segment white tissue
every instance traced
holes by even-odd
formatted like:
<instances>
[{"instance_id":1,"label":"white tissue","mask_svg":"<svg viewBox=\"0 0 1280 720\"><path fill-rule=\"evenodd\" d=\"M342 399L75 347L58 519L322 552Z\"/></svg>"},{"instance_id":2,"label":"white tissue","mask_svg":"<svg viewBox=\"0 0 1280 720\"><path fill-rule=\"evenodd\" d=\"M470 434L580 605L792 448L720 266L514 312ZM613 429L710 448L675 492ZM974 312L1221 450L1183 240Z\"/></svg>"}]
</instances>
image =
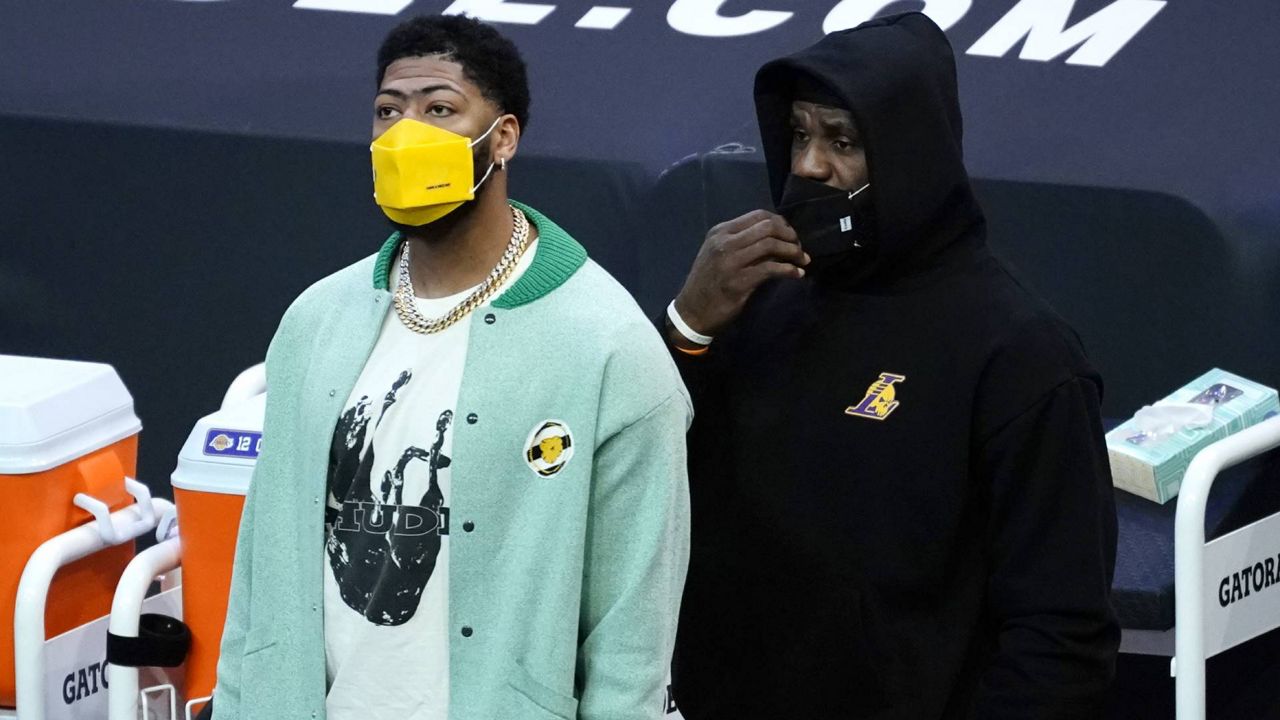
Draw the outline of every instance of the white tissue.
<instances>
[{"instance_id":1,"label":"white tissue","mask_svg":"<svg viewBox=\"0 0 1280 720\"><path fill-rule=\"evenodd\" d=\"M1146 438L1156 439L1170 436L1181 431L1206 427L1213 423L1213 406L1195 403L1162 402L1155 405L1142 407L1134 416L1134 423Z\"/></svg>"}]
</instances>

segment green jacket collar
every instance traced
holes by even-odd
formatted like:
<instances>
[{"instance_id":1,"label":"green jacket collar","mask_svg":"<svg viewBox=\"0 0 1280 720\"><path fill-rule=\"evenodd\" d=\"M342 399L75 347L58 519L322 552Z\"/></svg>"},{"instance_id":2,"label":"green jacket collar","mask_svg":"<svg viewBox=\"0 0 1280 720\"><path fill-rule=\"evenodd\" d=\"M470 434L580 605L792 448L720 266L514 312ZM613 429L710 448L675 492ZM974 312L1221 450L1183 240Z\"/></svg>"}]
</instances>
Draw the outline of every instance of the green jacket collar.
<instances>
[{"instance_id":1,"label":"green jacket collar","mask_svg":"<svg viewBox=\"0 0 1280 720\"><path fill-rule=\"evenodd\" d=\"M533 262L520 278L491 304L499 309L510 309L532 302L546 295L564 283L585 263L587 256L585 249L565 231L548 218L532 208L517 201L509 201L511 205L523 211L538 230L538 244ZM395 232L385 241L379 252L375 263L373 280L375 289L389 290L391 264L402 237L401 232Z\"/></svg>"}]
</instances>

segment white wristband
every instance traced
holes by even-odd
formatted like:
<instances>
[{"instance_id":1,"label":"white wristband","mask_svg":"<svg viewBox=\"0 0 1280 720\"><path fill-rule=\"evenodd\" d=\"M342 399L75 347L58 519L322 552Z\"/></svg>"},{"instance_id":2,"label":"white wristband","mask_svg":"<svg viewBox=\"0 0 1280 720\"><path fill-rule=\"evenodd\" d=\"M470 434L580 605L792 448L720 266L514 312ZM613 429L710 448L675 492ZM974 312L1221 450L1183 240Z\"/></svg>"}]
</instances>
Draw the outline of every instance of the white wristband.
<instances>
[{"instance_id":1,"label":"white wristband","mask_svg":"<svg viewBox=\"0 0 1280 720\"><path fill-rule=\"evenodd\" d=\"M675 328L684 338L693 343L702 346L709 346L712 342L714 338L697 332L690 327L680 315L676 308L674 299L669 305L667 309L667 315Z\"/></svg>"}]
</instances>

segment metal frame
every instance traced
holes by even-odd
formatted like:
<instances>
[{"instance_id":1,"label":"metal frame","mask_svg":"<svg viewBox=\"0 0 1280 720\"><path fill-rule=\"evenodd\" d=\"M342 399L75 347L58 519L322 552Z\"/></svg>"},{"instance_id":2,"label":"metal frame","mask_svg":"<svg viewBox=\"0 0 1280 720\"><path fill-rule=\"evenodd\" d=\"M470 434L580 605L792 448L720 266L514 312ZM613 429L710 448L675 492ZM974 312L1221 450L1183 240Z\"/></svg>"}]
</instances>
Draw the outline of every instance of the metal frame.
<instances>
[{"instance_id":1,"label":"metal frame","mask_svg":"<svg viewBox=\"0 0 1280 720\"><path fill-rule=\"evenodd\" d=\"M167 717L171 720L177 720L176 697L177 692L175 686L167 683L140 690L139 695L139 709L142 714L142 718L146 719L152 717L149 711L149 704L147 699L149 695L156 694L163 692L167 693L168 700L169 712Z\"/></svg>"},{"instance_id":2,"label":"metal frame","mask_svg":"<svg viewBox=\"0 0 1280 720\"><path fill-rule=\"evenodd\" d=\"M1175 518L1175 656L1171 664L1171 672L1176 678L1176 704L1178 720L1205 720L1205 668L1207 659L1205 593L1205 512L1210 491L1219 473L1235 465L1280 446L1280 418L1273 418L1234 434L1207 447L1195 456L1185 475L1180 488ZM1214 649L1215 652L1237 645L1268 631L1264 630ZM1273 515L1236 531L1245 534L1278 516Z\"/></svg>"},{"instance_id":3,"label":"metal frame","mask_svg":"<svg viewBox=\"0 0 1280 720\"><path fill-rule=\"evenodd\" d=\"M109 621L109 633L125 637L137 637L143 602L152 583L157 576L170 572L180 567L181 557L180 539L176 536L165 540L137 555L126 568L117 585ZM137 720L142 697L139 687L139 669L107 663L108 691L108 720Z\"/></svg>"},{"instance_id":4,"label":"metal frame","mask_svg":"<svg viewBox=\"0 0 1280 720\"><path fill-rule=\"evenodd\" d=\"M126 487L138 502L109 515L101 510L106 505L84 493L76 496L76 505L91 510L96 519L47 540L28 559L18 586L14 617L16 704L23 720L45 720L45 614L50 585L59 568L105 549L128 542L155 528L158 518L173 506L169 501L151 497L145 486L129 478L125 478Z\"/></svg>"},{"instance_id":5,"label":"metal frame","mask_svg":"<svg viewBox=\"0 0 1280 720\"><path fill-rule=\"evenodd\" d=\"M181 543L174 524L175 510L171 505L161 516L157 524L158 544L139 554L128 565L117 586L109 622L109 631L116 635L136 638L143 604L153 579L181 568ZM109 709L108 720L136 720L147 693L164 688L169 688L171 708L176 701L176 692L171 685L140 689L139 669L107 663ZM265 363L259 363L244 370L230 383L222 401L222 407L233 406L266 391ZM189 720L193 706L206 702L211 698L198 698L187 702L184 709Z\"/></svg>"},{"instance_id":6,"label":"metal frame","mask_svg":"<svg viewBox=\"0 0 1280 720\"><path fill-rule=\"evenodd\" d=\"M187 701L184 707L184 720L193 720L193 710L197 705L201 705L201 710L203 710L203 706L212 700L212 695L203 697L195 698Z\"/></svg>"}]
</instances>

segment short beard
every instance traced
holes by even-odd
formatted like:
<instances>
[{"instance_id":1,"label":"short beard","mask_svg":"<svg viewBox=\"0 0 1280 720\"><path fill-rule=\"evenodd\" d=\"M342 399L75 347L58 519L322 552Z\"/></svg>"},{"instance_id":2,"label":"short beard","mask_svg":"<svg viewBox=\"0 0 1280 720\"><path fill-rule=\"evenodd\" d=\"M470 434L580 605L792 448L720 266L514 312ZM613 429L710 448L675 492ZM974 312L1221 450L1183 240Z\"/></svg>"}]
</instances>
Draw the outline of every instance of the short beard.
<instances>
[{"instance_id":1,"label":"short beard","mask_svg":"<svg viewBox=\"0 0 1280 720\"><path fill-rule=\"evenodd\" d=\"M465 202L444 216L432 222L421 225L411 225L398 222L387 218L388 223L402 236L429 241L435 238L448 236L454 228L463 223L474 213L479 200L483 194L489 190L491 175L476 190L474 199ZM480 157L480 147L473 148L473 181L484 177L492 162L492 152L488 142L484 142L484 158Z\"/></svg>"}]
</instances>

